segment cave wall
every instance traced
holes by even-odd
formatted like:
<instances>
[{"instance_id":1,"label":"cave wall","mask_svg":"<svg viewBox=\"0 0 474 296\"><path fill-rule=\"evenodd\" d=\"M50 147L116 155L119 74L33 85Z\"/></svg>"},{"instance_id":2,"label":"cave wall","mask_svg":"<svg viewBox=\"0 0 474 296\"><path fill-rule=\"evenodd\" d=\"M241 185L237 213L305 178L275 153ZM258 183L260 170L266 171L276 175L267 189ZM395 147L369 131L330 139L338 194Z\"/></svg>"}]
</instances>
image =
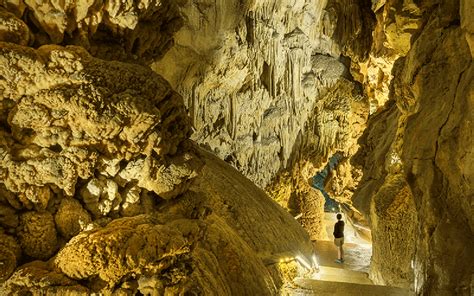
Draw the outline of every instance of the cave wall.
<instances>
[{"instance_id":1,"label":"cave wall","mask_svg":"<svg viewBox=\"0 0 474 296\"><path fill-rule=\"evenodd\" d=\"M125 60L135 63L144 63L160 57L173 45L173 35L182 25L182 19L173 1L142 0L134 1L59 1L2 0L0 10L2 17L2 29L4 36L11 35L12 29L23 34L22 38L16 38L23 45L30 45L36 47L46 44L77 45L87 49L93 56L108 60ZM17 30L18 26L25 28L24 24L18 24L15 17L22 19L28 26L29 32Z\"/></svg>"},{"instance_id":2,"label":"cave wall","mask_svg":"<svg viewBox=\"0 0 474 296\"><path fill-rule=\"evenodd\" d=\"M309 181L324 165L333 153L340 150L348 159L357 149L357 139L363 131L370 108L361 85L356 82L350 72L351 59L361 61L367 59L371 41L371 31L375 21L368 1L283 1L187 1L178 7L185 19L183 26L176 34L175 44L163 58L152 65L153 69L164 76L184 98L195 130L193 139L235 167L267 192L284 207L290 207L289 200L300 200L304 205L306 197L318 205L323 202L322 197L312 190ZM311 209L303 206L293 214L302 213L308 222L304 224L316 240L324 227L321 223L322 209ZM305 211L314 212L306 216Z\"/></svg>"},{"instance_id":3,"label":"cave wall","mask_svg":"<svg viewBox=\"0 0 474 296\"><path fill-rule=\"evenodd\" d=\"M459 25L460 20L458 3L443 3L437 13L429 19L427 24L404 63L405 75L401 75L400 84L402 94L406 91L411 91L416 101L407 108L414 113L408 118L402 155L408 179L414 193L420 225L415 261L416 286L417 292L424 293L443 290L461 294L468 294L471 284L473 271L473 255L469 248L473 243L473 193L473 137L471 123L473 119L473 79L472 54L464 36L464 31ZM425 135L427 141L419 141L419 135ZM446 257L439 254L452 254L455 256Z\"/></svg>"},{"instance_id":4,"label":"cave wall","mask_svg":"<svg viewBox=\"0 0 474 296\"><path fill-rule=\"evenodd\" d=\"M149 60L161 56L170 39L159 34L173 31L173 2L62 2L2 1L0 7L0 261L0 294L89 295L93 293L126 295L135 294L252 294L275 295L285 280L291 280L278 263L281 258L300 256L311 262L313 250L309 236L288 213L251 182L227 164L197 147L190 138L192 127L182 97L160 76L146 66ZM135 34L150 41L149 46L128 46L136 42ZM103 39L102 33L110 35L114 40Z\"/></svg>"},{"instance_id":5,"label":"cave wall","mask_svg":"<svg viewBox=\"0 0 474 296\"><path fill-rule=\"evenodd\" d=\"M394 101L388 101L385 109L371 116L367 129L361 139L361 148L352 160L363 167L361 180L353 198L354 205L369 219L371 231L373 248L372 252L370 276L376 283L412 288L414 279L414 272L412 266L416 243L415 238L415 231L418 225L414 198L405 176L399 154L402 142L403 118Z\"/></svg>"},{"instance_id":6,"label":"cave wall","mask_svg":"<svg viewBox=\"0 0 474 296\"><path fill-rule=\"evenodd\" d=\"M184 98L191 115L196 132L193 136L196 141L208 146L221 158L231 163L259 186L265 188L280 171L291 167L293 151L298 151L299 134L309 133L307 123L311 117L319 117L319 125L325 125L318 132L322 154L352 146L344 143L350 131L322 112L331 113L331 109L317 110L315 105L342 79L353 80L348 72L349 63L340 57L341 53L355 51L354 56L363 59L368 51L363 44L370 43L371 18L360 12L367 8L354 1L349 5L342 5L336 1L224 1L189 1L181 8L186 20L183 27L176 35L174 46L165 57L153 65L153 69L162 74ZM345 96L357 98L361 95L360 91L350 89ZM357 14L358 18L349 14Z\"/></svg>"},{"instance_id":7,"label":"cave wall","mask_svg":"<svg viewBox=\"0 0 474 296\"><path fill-rule=\"evenodd\" d=\"M473 3L468 0L295 1L187 1L42 1L0 1L1 146L0 229L0 255L6 267L0 275L4 291L38 291L48 286L50 293L114 291L122 292L159 290L174 293L188 291L243 293L276 293L284 275L275 264L266 267L262 260L285 250L302 250L310 257L309 237L298 227L293 218L265 198L261 187L299 219L314 240L323 237L322 197L310 187L310 179L337 150L345 157L327 185L344 201L350 197L363 173L354 203L372 223L374 248L371 278L380 283L414 288L417 294L469 295L472 284L472 197L472 109ZM217 159L193 145L192 140L214 152L259 186L260 190ZM243 285L227 271L251 275ZM110 263L96 257L94 250L109 253ZM139 245L143 236L152 242L153 251ZM221 187L213 170L228 176ZM359 143L369 112L372 118ZM212 246L217 245L229 246L223 254ZM98 262L94 268L82 269L87 262ZM348 159L360 148L350 168ZM170 249L163 249L170 241L176 242ZM227 193L238 182L238 190ZM86 262L77 258L87 253ZM124 245L134 246L121 253ZM143 255L146 261L134 260Z\"/></svg>"},{"instance_id":8,"label":"cave wall","mask_svg":"<svg viewBox=\"0 0 474 296\"><path fill-rule=\"evenodd\" d=\"M385 26L385 40L396 40L394 36L407 33L409 42L385 49L379 47L378 52L391 51L395 54L388 103L370 119L367 131L361 139L361 147L353 163L362 165L364 175L354 199L356 205L370 217L374 240L374 250L371 275L376 281L405 286L413 285L416 295L468 295L472 294L473 254L469 249L473 244L472 204L473 200L472 157L473 80L472 71L472 1L429 1L422 3L395 1L386 1L380 11L391 9L392 13L378 16L385 24L396 23L389 19L398 20L398 24L413 24L404 28L395 26L390 30ZM372 54L376 55L378 47L374 45ZM401 272L390 271L396 267L400 268Z\"/></svg>"}]
</instances>

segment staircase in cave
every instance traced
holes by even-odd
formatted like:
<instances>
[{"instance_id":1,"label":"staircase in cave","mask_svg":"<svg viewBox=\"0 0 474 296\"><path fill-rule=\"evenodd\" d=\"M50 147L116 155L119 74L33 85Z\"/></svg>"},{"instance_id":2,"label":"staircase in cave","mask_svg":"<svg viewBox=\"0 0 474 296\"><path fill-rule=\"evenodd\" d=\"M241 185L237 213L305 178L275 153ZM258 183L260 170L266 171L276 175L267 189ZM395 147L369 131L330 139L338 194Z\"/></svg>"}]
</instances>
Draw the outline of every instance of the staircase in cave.
<instances>
[{"instance_id":1,"label":"staircase in cave","mask_svg":"<svg viewBox=\"0 0 474 296\"><path fill-rule=\"evenodd\" d=\"M327 236L325 240L320 240L313 242L319 265L319 272L310 278L296 278L293 283L293 286L289 286L282 289L281 295L314 295L371 296L386 296L410 295L409 291L401 288L376 285L368 278L368 274L372 249L371 243L361 238L354 229L350 223L346 223L345 235L346 241L344 245L345 259L344 265L333 262L337 257L337 250L331 239L330 240L334 221L334 213L326 213L325 219Z\"/></svg>"},{"instance_id":2,"label":"staircase in cave","mask_svg":"<svg viewBox=\"0 0 474 296\"><path fill-rule=\"evenodd\" d=\"M337 252L335 247L331 241L327 240L315 241L315 247L320 266L318 273L309 278L296 278L293 283L293 286L283 288L281 294L290 296L316 295L369 296L395 296L410 295L409 291L401 288L377 285L374 285L368 277L366 266L361 266L360 262L370 251L368 247L363 245L352 243L345 244L346 258L345 264L338 264L334 262Z\"/></svg>"},{"instance_id":3,"label":"staircase in cave","mask_svg":"<svg viewBox=\"0 0 474 296\"><path fill-rule=\"evenodd\" d=\"M298 287L290 288L286 288L282 291L282 295L293 295L297 296L310 295L325 295L360 296L401 296L410 295L408 291L400 288L391 287L385 286L362 284L346 282L327 281L310 279L299 279L294 282Z\"/></svg>"}]
</instances>

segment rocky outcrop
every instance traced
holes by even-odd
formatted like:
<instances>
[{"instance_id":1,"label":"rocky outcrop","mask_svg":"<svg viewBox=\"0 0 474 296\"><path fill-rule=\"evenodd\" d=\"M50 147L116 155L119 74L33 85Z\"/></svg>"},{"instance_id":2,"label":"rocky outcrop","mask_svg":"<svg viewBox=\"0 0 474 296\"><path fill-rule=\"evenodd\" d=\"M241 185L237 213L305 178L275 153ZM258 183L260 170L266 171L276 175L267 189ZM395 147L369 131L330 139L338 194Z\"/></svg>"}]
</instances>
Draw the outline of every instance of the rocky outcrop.
<instances>
[{"instance_id":1,"label":"rocky outcrop","mask_svg":"<svg viewBox=\"0 0 474 296\"><path fill-rule=\"evenodd\" d=\"M0 255L0 260L2 267L0 274L0 281L5 281L12 274L21 258L22 254L22 249L17 241L14 236L8 235L2 232L0 234L0 244L1 248Z\"/></svg>"},{"instance_id":2,"label":"rocky outcrop","mask_svg":"<svg viewBox=\"0 0 474 296\"><path fill-rule=\"evenodd\" d=\"M43 45L36 49L23 45L32 43L25 36L38 40L40 34L60 37L44 15L42 31L14 15L24 15L8 5L11 12L1 15L28 26L5 27L13 34L1 34L0 51L0 177L0 262L3 267L0 274L0 294L49 294L53 295L98 293L107 294L180 294L189 292L207 294L275 294L287 278L278 264L281 257L303 260L312 265L312 246L307 234L289 214L266 196L264 192L223 162L199 149L190 141L191 127L182 99L165 80L145 66L115 61L107 61L91 56L82 46ZM23 12L29 14L39 7L28 6ZM29 27L29 34L21 33Z\"/></svg>"},{"instance_id":3,"label":"rocky outcrop","mask_svg":"<svg viewBox=\"0 0 474 296\"><path fill-rule=\"evenodd\" d=\"M371 232L373 245L370 275L373 281L382 284L397 286L408 288L412 287L414 280L413 259L416 246L415 235L418 224L414 198L405 176L400 158L402 144L403 118L393 101L389 101L385 109L372 116L368 123L369 127L361 138L361 148L353 160L363 167L363 178L354 197L354 205L366 215L370 222Z\"/></svg>"},{"instance_id":4,"label":"rocky outcrop","mask_svg":"<svg viewBox=\"0 0 474 296\"><path fill-rule=\"evenodd\" d=\"M93 58L80 47L44 46L37 50L8 43L2 43L0 62L2 93L1 131L2 135L0 170L2 177L2 228L15 236L25 257L7 255L9 267L29 258L49 260L65 242L87 228L94 227L93 220L100 225L124 212L133 201L129 196L131 186L138 186L145 202L152 194L151 210L160 200L171 199L186 191L201 165L184 141L188 138L190 130L185 112L178 95L171 91L167 83L157 75L143 67L115 62L106 62ZM135 214L145 213L145 203Z\"/></svg>"},{"instance_id":5,"label":"rocky outcrop","mask_svg":"<svg viewBox=\"0 0 474 296\"><path fill-rule=\"evenodd\" d=\"M37 51L5 43L2 47L2 61L1 68L4 99L2 109L8 118L2 118L4 139L1 165L6 189L18 194L18 202L28 209L45 209L53 198L59 194L74 196L76 186L81 187L81 179L91 178L97 169L106 181L106 191L93 202L95 191L101 189L88 183L84 185L90 191L80 196L90 208L97 207L96 215L107 214L122 201L118 193L118 182L123 186L131 182L137 182L140 187L166 198L173 198L185 190L194 173L192 153L174 156L178 146L190 135L186 115L176 96L159 76L148 70L127 64L107 63L92 58L78 47L65 48L45 46ZM109 169L105 164L116 164L116 170ZM99 204L99 197L110 201Z\"/></svg>"},{"instance_id":6,"label":"rocky outcrop","mask_svg":"<svg viewBox=\"0 0 474 296\"><path fill-rule=\"evenodd\" d=\"M20 225L17 231L20 244L24 253L29 256L38 259L48 259L54 254L57 248L57 234L53 217L51 213L47 212L40 212L33 211L24 213L20 217Z\"/></svg>"},{"instance_id":7,"label":"rocky outcrop","mask_svg":"<svg viewBox=\"0 0 474 296\"><path fill-rule=\"evenodd\" d=\"M68 240L78 234L83 230L92 222L92 219L90 213L84 209L79 201L75 199L71 198L63 198L54 217L56 226L59 232L62 236Z\"/></svg>"},{"instance_id":8,"label":"rocky outcrop","mask_svg":"<svg viewBox=\"0 0 474 296\"><path fill-rule=\"evenodd\" d=\"M412 94L413 101L402 100L409 113L402 157L409 182L415 195L420 225L419 239L420 245L416 252L415 263L416 273L424 275L417 278L417 292L428 293L434 291L453 291L460 294L468 294L471 286L473 267L464 263L474 261L473 255L468 246L474 243L472 234L474 227L472 215L473 179L473 158L472 149L473 137L470 125L473 119L472 105L473 79L472 55L467 44L463 39L464 32L459 26L459 7L453 3L443 3L443 10L438 10L429 20L427 25L404 62L405 75L400 75L399 85L402 96L409 90ZM459 254L453 258L439 257L439 253ZM424 135L425 141L419 141L419 135ZM440 273L440 268L446 272Z\"/></svg>"},{"instance_id":9,"label":"rocky outcrop","mask_svg":"<svg viewBox=\"0 0 474 296\"><path fill-rule=\"evenodd\" d=\"M355 196L356 202L371 218L374 240L374 261L372 267L372 276L382 282L409 285L414 275L414 288L417 294L470 295L472 287L472 253L467 249L473 244L472 203L472 129L468 127L472 119L472 53L468 42L471 31L466 24L468 18L466 2L448 1L430 1L420 5L403 5L397 2L385 4L386 8L400 14L409 10L417 15L405 24L416 24L411 32L410 42L396 50L402 57L394 63L391 100L386 109L373 118L364 137L358 158L364 169L364 175L359 192ZM386 272L387 266L403 266L404 272ZM380 240L393 243L389 251L384 251L384 243L376 243ZM400 277L403 273L410 276Z\"/></svg>"},{"instance_id":10,"label":"rocky outcrop","mask_svg":"<svg viewBox=\"0 0 474 296\"><path fill-rule=\"evenodd\" d=\"M173 1L147 0L135 1L40 1L18 0L20 1L3 1L0 8L4 31L2 40L17 43L16 40L21 40L22 45L31 45L35 47L46 44L56 44L65 45L70 44L79 45L90 51L94 56L109 60L143 61L158 58L164 54L173 43L172 36L183 24ZM26 23L31 30L27 30Z\"/></svg>"},{"instance_id":11,"label":"rocky outcrop","mask_svg":"<svg viewBox=\"0 0 474 296\"><path fill-rule=\"evenodd\" d=\"M28 45L30 41L31 37L31 33L27 25L23 21L18 18L12 13L8 11L3 7L0 7L0 40L18 44L23 45Z\"/></svg>"},{"instance_id":12,"label":"rocky outcrop","mask_svg":"<svg viewBox=\"0 0 474 296\"><path fill-rule=\"evenodd\" d=\"M359 168L352 166L350 162L351 158L344 158L339 161L334 169L330 171L328 176L325 181L324 188L329 195L335 200L342 204L350 205L352 202L352 197L357 188L359 182L362 177L362 172Z\"/></svg>"},{"instance_id":13,"label":"rocky outcrop","mask_svg":"<svg viewBox=\"0 0 474 296\"><path fill-rule=\"evenodd\" d=\"M268 198L265 193L227 164L206 152L197 150L197 154L205 163L200 174L187 192L179 198L159 204L159 209L153 213L116 219L102 226L97 224L73 237L48 264L37 261L22 266L3 284L4 293L45 291L59 295L67 290L77 293L108 292L132 294L137 292L144 293L166 293L177 294L189 291L211 295L216 293L243 294L255 293L273 295L282 284L284 272L277 263L283 258L302 257L311 262L313 249L307 234L287 212Z\"/></svg>"},{"instance_id":14,"label":"rocky outcrop","mask_svg":"<svg viewBox=\"0 0 474 296\"><path fill-rule=\"evenodd\" d=\"M17 269L15 273L9 278L7 282L0 286L0 291L4 294L39 294L62 295L90 295L91 290L66 276L60 272L51 264L46 263L42 261L34 261L23 265Z\"/></svg>"}]
</instances>

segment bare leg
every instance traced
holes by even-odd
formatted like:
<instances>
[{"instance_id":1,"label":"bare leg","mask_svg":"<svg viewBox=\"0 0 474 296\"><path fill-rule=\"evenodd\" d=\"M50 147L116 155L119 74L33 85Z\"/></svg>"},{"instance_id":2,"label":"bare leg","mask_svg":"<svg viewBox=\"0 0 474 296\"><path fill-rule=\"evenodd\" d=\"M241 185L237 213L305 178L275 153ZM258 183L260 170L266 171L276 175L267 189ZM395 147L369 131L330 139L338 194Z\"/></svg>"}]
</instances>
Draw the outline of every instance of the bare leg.
<instances>
[{"instance_id":1,"label":"bare leg","mask_svg":"<svg viewBox=\"0 0 474 296\"><path fill-rule=\"evenodd\" d=\"M343 246L342 244L339 248L339 257L342 261L344 259L344 255Z\"/></svg>"},{"instance_id":2,"label":"bare leg","mask_svg":"<svg viewBox=\"0 0 474 296\"><path fill-rule=\"evenodd\" d=\"M337 247L338 255L338 259L339 259L343 258L341 256L342 254L341 253L342 247L340 246Z\"/></svg>"}]
</instances>

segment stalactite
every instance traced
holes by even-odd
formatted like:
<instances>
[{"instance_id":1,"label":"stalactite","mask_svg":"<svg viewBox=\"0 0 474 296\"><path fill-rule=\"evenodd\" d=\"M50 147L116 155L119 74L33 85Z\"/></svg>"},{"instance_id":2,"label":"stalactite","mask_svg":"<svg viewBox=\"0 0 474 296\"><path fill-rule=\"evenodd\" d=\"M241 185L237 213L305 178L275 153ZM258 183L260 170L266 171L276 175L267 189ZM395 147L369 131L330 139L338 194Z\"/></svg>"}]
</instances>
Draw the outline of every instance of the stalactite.
<instances>
[{"instance_id":1,"label":"stalactite","mask_svg":"<svg viewBox=\"0 0 474 296\"><path fill-rule=\"evenodd\" d=\"M318 1L314 0L295 3L287 0L279 1L269 1L257 0L250 5L248 11L243 12L242 21L238 22L239 30L215 31L215 39L224 38L222 42L204 59L202 69L208 72L204 78L201 74L183 78L184 85L197 85L194 94L194 120L197 131L194 139L206 139L206 143L213 149L221 149L220 146L233 147L232 151L240 161L240 169L248 172L248 176L263 188L275 177L274 172L285 169L293 151L299 151L296 142L299 133L310 133L311 129L305 129L306 123L310 118L318 115L314 108L319 100L330 100L324 96L339 82L340 77L344 75L339 69L341 64L337 59L329 56L339 56L341 50L323 40L329 40L331 36L326 36L321 21L326 16L325 7L327 1ZM322 124L317 133L321 133L318 149L327 150L326 144L333 145L329 150L342 146L332 133L328 137L323 130L326 126ZM237 65L244 65L248 70L245 79L231 87L225 82L236 82L222 74L235 72ZM255 145L239 139L251 138L253 133L258 132L262 137L275 133L279 135L277 144L267 141ZM231 42L232 32L246 32L246 39L238 38L241 43L237 49L228 50L229 46L237 46ZM195 30L192 34L196 40L210 41L212 36L204 35ZM265 113L274 107L281 116L265 117ZM251 161L258 161L250 156L253 150L259 150L258 164L254 165ZM218 125L214 126L215 118L224 118L225 124L224 129ZM224 4L220 2L210 5L216 9ZM194 45L185 39L183 48ZM313 57L319 53L324 57L318 60ZM314 79L309 78L306 73L314 73ZM348 128L346 123L338 127L338 129ZM205 16L212 20L214 16L210 14ZM276 150L273 145L285 147ZM211 106L215 106L214 111L209 111ZM229 137L222 136L225 130ZM334 69L325 71L326 66ZM211 114L211 112L220 112L223 114ZM307 86L309 79L312 86ZM213 55L219 58L212 59ZM178 37L177 44L181 42Z\"/></svg>"}]
</instances>

